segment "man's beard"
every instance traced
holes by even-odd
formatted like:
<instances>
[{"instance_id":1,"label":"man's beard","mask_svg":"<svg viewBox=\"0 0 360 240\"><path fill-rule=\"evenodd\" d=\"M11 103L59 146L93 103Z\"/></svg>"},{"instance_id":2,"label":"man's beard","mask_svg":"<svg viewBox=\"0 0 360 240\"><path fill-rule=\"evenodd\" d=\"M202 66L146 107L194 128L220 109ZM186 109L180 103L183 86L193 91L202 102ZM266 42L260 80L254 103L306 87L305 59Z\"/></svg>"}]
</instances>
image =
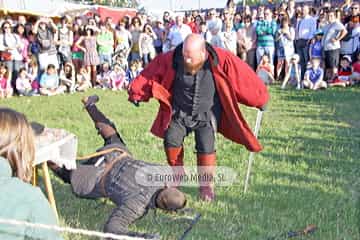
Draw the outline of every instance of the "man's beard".
<instances>
[{"instance_id":1,"label":"man's beard","mask_svg":"<svg viewBox=\"0 0 360 240\"><path fill-rule=\"evenodd\" d=\"M186 61L185 59L184 64L185 70L186 72L191 74L192 75L196 74L203 66L205 61L202 61L196 64L186 62Z\"/></svg>"}]
</instances>

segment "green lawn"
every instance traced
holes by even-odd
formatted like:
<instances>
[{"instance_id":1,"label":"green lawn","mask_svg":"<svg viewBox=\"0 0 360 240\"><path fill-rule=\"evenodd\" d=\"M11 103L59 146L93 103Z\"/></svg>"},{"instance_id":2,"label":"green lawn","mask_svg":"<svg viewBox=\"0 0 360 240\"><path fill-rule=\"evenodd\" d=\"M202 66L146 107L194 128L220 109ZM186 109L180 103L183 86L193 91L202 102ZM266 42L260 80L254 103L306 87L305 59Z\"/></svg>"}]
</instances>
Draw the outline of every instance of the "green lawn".
<instances>
[{"instance_id":1,"label":"green lawn","mask_svg":"<svg viewBox=\"0 0 360 240\"><path fill-rule=\"evenodd\" d=\"M301 229L309 224L316 224L319 228L313 235L296 239L353 240L360 239L359 227L360 223L360 162L360 88L336 89L315 92L311 91L280 90L278 85L270 88L271 100L260 131L260 139L265 149L256 156L249 193L243 195L243 181L249 153L246 149L227 140L219 135L217 139L217 148L218 164L233 168L239 174L237 183L231 187L217 187L217 201L212 204L205 204L197 201L197 188L184 188L189 198L188 206L202 213L202 217L187 239L253 239L266 240L285 232ZM1 104L25 113L29 119L41 122L50 127L64 128L76 134L79 139L78 156L92 153L102 143L79 100L86 94L49 97L23 97L1 100ZM157 102L152 101L137 108L128 103L126 93L97 90L91 90L85 94L97 93L100 97L99 108L116 123L130 149L138 159L161 163L166 163L161 140L150 134L149 130L158 108ZM75 198L72 194L70 187L53 178L57 202L62 225L101 230L104 222L114 205L108 201L100 200L95 201ZM133 226L133 230L145 232L158 232L166 239L177 239L188 225L185 221L168 214L158 212L157 221L153 219L154 214L150 212L147 216ZM194 144L193 135L186 139L185 161L187 165L195 164ZM255 124L256 110L241 107L251 126ZM65 235L65 239L89 239L85 237ZM284 239L282 236L272 239Z\"/></svg>"}]
</instances>

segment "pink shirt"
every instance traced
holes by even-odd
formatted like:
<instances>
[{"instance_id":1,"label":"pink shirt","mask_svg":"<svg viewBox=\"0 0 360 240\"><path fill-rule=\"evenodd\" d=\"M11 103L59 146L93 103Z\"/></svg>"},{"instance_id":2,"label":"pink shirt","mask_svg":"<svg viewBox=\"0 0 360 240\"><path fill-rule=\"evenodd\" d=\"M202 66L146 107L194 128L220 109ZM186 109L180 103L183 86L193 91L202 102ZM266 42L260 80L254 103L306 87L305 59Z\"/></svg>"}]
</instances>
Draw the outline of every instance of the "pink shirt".
<instances>
[{"instance_id":1,"label":"pink shirt","mask_svg":"<svg viewBox=\"0 0 360 240\"><path fill-rule=\"evenodd\" d=\"M7 79L5 77L1 77L0 80L0 88L3 90L7 89Z\"/></svg>"},{"instance_id":2,"label":"pink shirt","mask_svg":"<svg viewBox=\"0 0 360 240\"><path fill-rule=\"evenodd\" d=\"M355 62L352 66L353 68L353 72L355 72L360 73L360 61Z\"/></svg>"}]
</instances>

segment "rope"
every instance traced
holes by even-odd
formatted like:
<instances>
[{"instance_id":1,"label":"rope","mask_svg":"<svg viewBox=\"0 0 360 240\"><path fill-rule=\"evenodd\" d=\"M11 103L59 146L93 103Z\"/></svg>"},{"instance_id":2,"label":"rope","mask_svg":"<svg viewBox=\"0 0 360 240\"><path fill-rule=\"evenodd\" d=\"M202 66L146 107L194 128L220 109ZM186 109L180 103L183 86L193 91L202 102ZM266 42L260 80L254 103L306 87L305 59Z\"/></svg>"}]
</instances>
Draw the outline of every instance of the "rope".
<instances>
[{"instance_id":1,"label":"rope","mask_svg":"<svg viewBox=\"0 0 360 240\"><path fill-rule=\"evenodd\" d=\"M132 237L110 233L106 233L94 231L83 229L79 229L68 227L61 227L53 225L50 225L38 223L32 223L24 221L14 220L10 219L6 219L0 218L0 224L10 225L17 226L23 226L33 228L37 228L51 230L59 232L65 232L90 236L102 238L109 238L119 240L144 240L144 238Z\"/></svg>"},{"instance_id":2,"label":"rope","mask_svg":"<svg viewBox=\"0 0 360 240\"><path fill-rule=\"evenodd\" d=\"M125 153L125 151L119 148L118 148L114 147L116 148L111 148L101 151L91 154L84 156L75 158L78 160L87 160L87 159L99 156L104 155L108 153L110 153L114 151L119 151L121 153Z\"/></svg>"}]
</instances>

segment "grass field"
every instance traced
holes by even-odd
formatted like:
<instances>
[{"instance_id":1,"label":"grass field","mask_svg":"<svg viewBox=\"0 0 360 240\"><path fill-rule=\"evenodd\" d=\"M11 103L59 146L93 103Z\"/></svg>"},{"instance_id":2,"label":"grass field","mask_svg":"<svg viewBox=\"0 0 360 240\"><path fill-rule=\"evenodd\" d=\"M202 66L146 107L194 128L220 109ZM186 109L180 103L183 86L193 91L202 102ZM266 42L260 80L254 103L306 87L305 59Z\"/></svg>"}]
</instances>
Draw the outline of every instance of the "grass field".
<instances>
[{"instance_id":1,"label":"grass field","mask_svg":"<svg viewBox=\"0 0 360 240\"><path fill-rule=\"evenodd\" d=\"M197 188L184 188L189 198L188 206L194 208L202 214L202 218L190 233L188 239L237 239L252 240L285 239L281 234L290 231L300 230L309 224L315 224L319 227L313 235L293 239L339 240L360 239L359 227L360 219L360 88L336 89L314 92L310 91L280 90L277 85L270 89L272 99L264 116L259 137L265 149L256 155L249 193L243 195L243 181L249 154L244 147L235 144L218 135L217 148L218 164L233 168L239 174L237 183L232 186L216 188L217 200L214 204L205 204L197 201ZM8 106L25 113L29 119L41 122L50 127L64 128L76 134L79 139L78 156L94 152L102 143L80 102L84 94L71 95L50 97L15 98L1 101L1 105ZM161 163L166 163L161 140L151 135L149 129L158 109L158 104L155 100L136 108L127 102L127 93L96 90L91 90L85 94L96 94L100 96L99 108L116 123L130 149L138 159ZM100 200L95 201L75 198L69 187L52 177L62 225L100 230L114 205L108 201ZM147 216L133 226L132 230L160 233L163 239L177 239L187 226L186 222L171 215L159 212L155 222L153 212L149 212ZM186 139L185 161L187 165L195 164L194 144L193 135ZM257 110L241 107L249 123L253 128ZM65 235L65 239L90 239L85 237Z\"/></svg>"}]
</instances>

